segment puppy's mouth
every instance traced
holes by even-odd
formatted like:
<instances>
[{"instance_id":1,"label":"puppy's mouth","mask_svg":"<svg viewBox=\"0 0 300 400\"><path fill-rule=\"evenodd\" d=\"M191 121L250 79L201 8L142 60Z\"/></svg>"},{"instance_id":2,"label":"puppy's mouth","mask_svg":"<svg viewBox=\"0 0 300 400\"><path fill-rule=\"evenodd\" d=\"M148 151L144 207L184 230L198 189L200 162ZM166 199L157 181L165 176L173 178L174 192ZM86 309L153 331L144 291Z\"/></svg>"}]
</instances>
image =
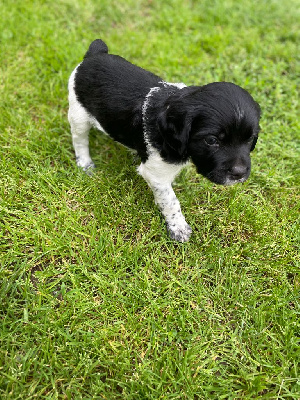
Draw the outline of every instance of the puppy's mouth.
<instances>
[{"instance_id":1,"label":"puppy's mouth","mask_svg":"<svg viewBox=\"0 0 300 400\"><path fill-rule=\"evenodd\" d=\"M208 175L207 173L207 178L213 183L225 186L231 186L238 183L242 183L246 181L248 178L250 174L250 170L249 173L248 173L243 176L239 178L235 178L231 176L226 175L226 174L216 173L210 172Z\"/></svg>"},{"instance_id":2,"label":"puppy's mouth","mask_svg":"<svg viewBox=\"0 0 300 400\"><path fill-rule=\"evenodd\" d=\"M238 179L234 179L226 178L223 184L221 185L226 186L231 186L238 183L242 183L246 181L248 177L246 175L245 177Z\"/></svg>"}]
</instances>

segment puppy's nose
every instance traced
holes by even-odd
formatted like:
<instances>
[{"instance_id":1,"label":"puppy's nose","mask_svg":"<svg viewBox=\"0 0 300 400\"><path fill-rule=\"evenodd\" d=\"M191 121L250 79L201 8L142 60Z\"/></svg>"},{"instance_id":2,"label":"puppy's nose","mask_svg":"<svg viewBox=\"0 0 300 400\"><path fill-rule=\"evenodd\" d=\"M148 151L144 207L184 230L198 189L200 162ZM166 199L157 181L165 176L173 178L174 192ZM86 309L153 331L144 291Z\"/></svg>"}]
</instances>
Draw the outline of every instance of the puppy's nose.
<instances>
[{"instance_id":1,"label":"puppy's nose","mask_svg":"<svg viewBox=\"0 0 300 400\"><path fill-rule=\"evenodd\" d=\"M247 171L247 167L243 165L239 164L238 164L236 165L235 165L228 170L229 173L232 178L233 179L237 180L242 178L246 175Z\"/></svg>"}]
</instances>

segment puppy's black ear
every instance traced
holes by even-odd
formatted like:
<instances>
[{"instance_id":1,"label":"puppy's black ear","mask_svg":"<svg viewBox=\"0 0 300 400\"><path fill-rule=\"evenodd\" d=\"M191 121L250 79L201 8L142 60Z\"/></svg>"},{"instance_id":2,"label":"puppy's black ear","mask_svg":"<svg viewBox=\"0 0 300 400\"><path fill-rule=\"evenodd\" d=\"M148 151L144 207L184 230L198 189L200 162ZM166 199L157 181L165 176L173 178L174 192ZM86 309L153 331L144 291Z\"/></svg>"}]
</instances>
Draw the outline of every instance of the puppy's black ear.
<instances>
[{"instance_id":1,"label":"puppy's black ear","mask_svg":"<svg viewBox=\"0 0 300 400\"><path fill-rule=\"evenodd\" d=\"M250 152L252 152L255 148L258 138L259 137L255 136L251 146Z\"/></svg>"},{"instance_id":2,"label":"puppy's black ear","mask_svg":"<svg viewBox=\"0 0 300 400\"><path fill-rule=\"evenodd\" d=\"M179 161L184 160L187 154L187 147L191 125L189 122L186 111L181 111L175 110L172 106L168 106L165 111L161 112L157 119L158 129L163 140L163 150L166 156L171 160L175 161Z\"/></svg>"},{"instance_id":3,"label":"puppy's black ear","mask_svg":"<svg viewBox=\"0 0 300 400\"><path fill-rule=\"evenodd\" d=\"M250 151L251 153L254 150L258 139L258 135L261 129L261 128L258 124L258 127L256 131L256 134L252 143ZM260 105L256 102L254 102L255 108L257 115L257 119L259 122L261 115L261 110Z\"/></svg>"},{"instance_id":4,"label":"puppy's black ear","mask_svg":"<svg viewBox=\"0 0 300 400\"><path fill-rule=\"evenodd\" d=\"M260 129L261 129L259 125L258 126L258 127L256 131L256 133L253 140L250 150L251 153L255 148L258 138L258 133L259 135Z\"/></svg>"}]
</instances>

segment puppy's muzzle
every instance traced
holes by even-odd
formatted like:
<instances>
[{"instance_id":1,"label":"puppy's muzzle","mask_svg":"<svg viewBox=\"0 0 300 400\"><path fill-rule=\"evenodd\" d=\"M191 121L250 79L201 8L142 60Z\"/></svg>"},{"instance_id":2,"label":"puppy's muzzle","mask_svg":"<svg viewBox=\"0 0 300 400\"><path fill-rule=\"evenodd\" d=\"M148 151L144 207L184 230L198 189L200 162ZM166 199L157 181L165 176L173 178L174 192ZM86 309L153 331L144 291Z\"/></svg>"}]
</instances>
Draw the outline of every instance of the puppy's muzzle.
<instances>
[{"instance_id":1,"label":"puppy's muzzle","mask_svg":"<svg viewBox=\"0 0 300 400\"><path fill-rule=\"evenodd\" d=\"M249 169L250 168L246 166L241 164L238 164L233 166L228 170L227 174L227 178L232 181L241 181L245 178L248 177Z\"/></svg>"}]
</instances>

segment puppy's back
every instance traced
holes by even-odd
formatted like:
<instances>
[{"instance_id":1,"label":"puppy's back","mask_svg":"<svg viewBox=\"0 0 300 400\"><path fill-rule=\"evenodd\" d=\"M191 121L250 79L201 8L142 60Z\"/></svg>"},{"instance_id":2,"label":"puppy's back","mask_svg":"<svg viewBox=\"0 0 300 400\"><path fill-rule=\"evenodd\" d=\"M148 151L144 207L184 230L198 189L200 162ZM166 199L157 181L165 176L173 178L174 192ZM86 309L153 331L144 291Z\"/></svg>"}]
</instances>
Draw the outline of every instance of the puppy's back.
<instances>
[{"instance_id":1,"label":"puppy's back","mask_svg":"<svg viewBox=\"0 0 300 400\"><path fill-rule=\"evenodd\" d=\"M137 103L143 101L151 88L160 84L161 78L146 70L131 63L118 55L109 54L107 45L102 40L98 39L92 42L83 60L77 68L75 79L75 90L77 97L82 105L86 107L93 116L99 108L104 107L108 111L114 112L118 111L118 105L123 112L125 108L131 110L136 109Z\"/></svg>"}]
</instances>

